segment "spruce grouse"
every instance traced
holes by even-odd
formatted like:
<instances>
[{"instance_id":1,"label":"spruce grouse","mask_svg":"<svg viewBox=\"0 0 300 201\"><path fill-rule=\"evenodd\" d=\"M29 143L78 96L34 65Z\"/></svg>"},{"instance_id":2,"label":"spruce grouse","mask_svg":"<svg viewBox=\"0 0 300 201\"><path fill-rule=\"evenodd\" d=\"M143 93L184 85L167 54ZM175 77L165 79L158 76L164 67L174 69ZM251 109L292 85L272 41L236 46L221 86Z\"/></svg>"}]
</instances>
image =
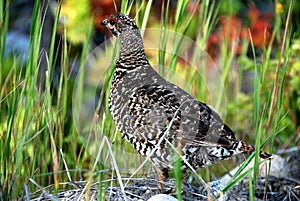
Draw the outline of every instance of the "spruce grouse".
<instances>
[{"instance_id":1,"label":"spruce grouse","mask_svg":"<svg viewBox=\"0 0 300 201\"><path fill-rule=\"evenodd\" d=\"M116 63L109 98L109 108L113 118L121 132L123 138L130 142L135 149L142 155L148 158L152 163L156 172L159 182L159 187L163 188L162 182L168 178L168 170L173 168L173 163L176 157L176 153L180 153L183 158L182 170L186 171L188 167L186 162L195 169L203 168L218 161L226 159L240 153L250 154L255 148L242 141L238 140L233 132L222 120L215 110L210 105L200 102L179 87L167 81L158 74L150 65L144 51L144 46L140 32L134 20L125 14L117 13L108 17L101 22L108 30L120 40L120 50L119 57ZM266 158L271 157L268 153L260 151L260 158ZM178 152L174 151L174 146L178 151Z\"/></svg>"}]
</instances>

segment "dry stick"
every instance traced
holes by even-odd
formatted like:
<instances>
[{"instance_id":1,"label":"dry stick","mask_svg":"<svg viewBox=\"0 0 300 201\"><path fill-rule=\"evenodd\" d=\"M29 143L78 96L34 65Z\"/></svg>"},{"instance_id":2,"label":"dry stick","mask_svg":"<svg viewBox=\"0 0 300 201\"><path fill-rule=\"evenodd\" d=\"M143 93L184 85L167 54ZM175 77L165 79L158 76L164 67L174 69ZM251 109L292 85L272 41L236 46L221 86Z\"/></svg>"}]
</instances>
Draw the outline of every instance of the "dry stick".
<instances>
[{"instance_id":1,"label":"dry stick","mask_svg":"<svg viewBox=\"0 0 300 201\"><path fill-rule=\"evenodd\" d=\"M25 193L26 201L30 201L30 195L29 191L28 186L27 184L24 184L24 189ZM0 193L1 198L0 199L2 201L1 197L2 199L2 197Z\"/></svg>"},{"instance_id":2,"label":"dry stick","mask_svg":"<svg viewBox=\"0 0 300 201\"><path fill-rule=\"evenodd\" d=\"M63 161L66 171L68 178L71 183L73 182L71 178L70 172L67 165L64 154L62 151L62 149L59 149L62 157Z\"/></svg>"},{"instance_id":3,"label":"dry stick","mask_svg":"<svg viewBox=\"0 0 300 201\"><path fill-rule=\"evenodd\" d=\"M38 131L31 137L25 142L24 143L24 147L28 144L35 138L44 131L47 127L47 125L46 125Z\"/></svg>"},{"instance_id":4,"label":"dry stick","mask_svg":"<svg viewBox=\"0 0 300 201\"><path fill-rule=\"evenodd\" d=\"M58 201L60 200L54 197L54 196L50 194L46 191L38 184L31 178L29 178L29 181L35 185L42 191L45 196L46 197L53 201Z\"/></svg>"},{"instance_id":5,"label":"dry stick","mask_svg":"<svg viewBox=\"0 0 300 201\"><path fill-rule=\"evenodd\" d=\"M180 105L174 114L172 119L168 125L167 129L166 130L159 140L157 144L155 146L153 150L151 151L149 156L146 156L146 158L142 164L135 170L129 178L125 185L126 186L127 186L132 177L146 164L146 162L150 160L150 158L154 153L154 152L158 150L158 148L164 139L168 142L168 141L166 138L169 133L169 132L174 121L176 116L180 110L181 106L189 100L186 100ZM191 168L192 172L196 174L197 176L197 173L196 172L188 162L188 161L183 158L181 155L182 160ZM202 184L207 187L209 187L202 178L198 175L198 178L197 178L200 182ZM172 146L174 150L178 151L177 150L174 146Z\"/></svg>"},{"instance_id":6,"label":"dry stick","mask_svg":"<svg viewBox=\"0 0 300 201\"><path fill-rule=\"evenodd\" d=\"M25 80L23 80L19 83L17 84L19 85L15 86L15 88L10 91L7 95L0 100L0 104L4 101L13 93L17 90L17 88L21 87L21 84L22 86L25 82ZM5 83L2 85L5 86Z\"/></svg>"},{"instance_id":7,"label":"dry stick","mask_svg":"<svg viewBox=\"0 0 300 201\"><path fill-rule=\"evenodd\" d=\"M92 169L91 171L94 172L97 162L98 163L100 156L102 150L104 146L104 140L103 140L100 145L97 156ZM84 187L82 191L77 200L79 201L82 197L84 192L85 192L89 184L89 181L87 181L87 183Z\"/></svg>"},{"instance_id":8,"label":"dry stick","mask_svg":"<svg viewBox=\"0 0 300 201\"><path fill-rule=\"evenodd\" d=\"M126 196L122 181L122 179L120 175L119 169L118 169L116 161L113 155L111 147L109 142L106 136L103 136L103 139L101 144L97 155L96 160L92 169L92 173L95 169L96 165L99 160L100 154L104 146L105 141L107 145L109 150L109 154L110 154L112 159L112 163L116 171L119 183L125 200L128 200ZM79 201L82 196L84 191L87 189L88 183L87 183L80 195L78 199ZM101 122L104 123L104 122L105 121Z\"/></svg>"},{"instance_id":9,"label":"dry stick","mask_svg":"<svg viewBox=\"0 0 300 201\"><path fill-rule=\"evenodd\" d=\"M125 200L125 201L129 200L128 199L125 192L124 187L124 185L122 181L122 177L121 177L119 169L117 165L117 163L112 151L109 141L105 135L103 138L103 140L107 141L106 142L108 147L109 154L111 155L112 162L116 172L117 176L120 186L121 190L123 194L123 196Z\"/></svg>"},{"instance_id":10,"label":"dry stick","mask_svg":"<svg viewBox=\"0 0 300 201\"><path fill-rule=\"evenodd\" d=\"M113 0L114 7L116 14L118 11L117 6L115 0Z\"/></svg>"}]
</instances>

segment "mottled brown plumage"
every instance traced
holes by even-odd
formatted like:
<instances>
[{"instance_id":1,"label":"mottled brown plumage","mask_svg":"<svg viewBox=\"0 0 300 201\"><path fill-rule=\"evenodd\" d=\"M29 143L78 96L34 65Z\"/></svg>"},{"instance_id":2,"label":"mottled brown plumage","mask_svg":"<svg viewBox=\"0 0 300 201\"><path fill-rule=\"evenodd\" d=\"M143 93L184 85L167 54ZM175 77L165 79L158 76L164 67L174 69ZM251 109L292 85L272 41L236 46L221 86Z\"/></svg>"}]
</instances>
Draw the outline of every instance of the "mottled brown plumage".
<instances>
[{"instance_id":1,"label":"mottled brown plumage","mask_svg":"<svg viewBox=\"0 0 300 201\"><path fill-rule=\"evenodd\" d=\"M144 51L143 42L138 28L133 19L126 15L122 14L113 14L100 23L106 26L120 41L120 55L115 67L109 99L109 108L115 122L122 133L122 137L129 141L138 152L142 155L149 158L153 164L160 181L165 181L168 175L168 170L173 168L173 162L177 157L174 150L179 148L183 158L187 162L195 169L203 168L220 160L226 159L240 153L244 153L249 154L255 150L251 145L237 139L232 131L222 120L215 110L210 106L197 100L177 86L167 81L158 74L150 65ZM260 153L261 158L268 158L270 155L262 151ZM182 167L183 171L188 169L187 163L183 163Z\"/></svg>"}]
</instances>

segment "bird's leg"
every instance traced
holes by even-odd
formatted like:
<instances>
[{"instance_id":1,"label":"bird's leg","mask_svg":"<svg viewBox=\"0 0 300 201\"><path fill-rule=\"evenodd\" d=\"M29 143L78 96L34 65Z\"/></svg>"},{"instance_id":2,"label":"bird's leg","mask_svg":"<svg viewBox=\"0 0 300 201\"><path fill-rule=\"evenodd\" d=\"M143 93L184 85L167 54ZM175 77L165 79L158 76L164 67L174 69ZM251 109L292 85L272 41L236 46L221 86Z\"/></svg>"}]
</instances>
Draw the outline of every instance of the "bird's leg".
<instances>
[{"instance_id":1,"label":"bird's leg","mask_svg":"<svg viewBox=\"0 0 300 201\"><path fill-rule=\"evenodd\" d=\"M189 174L187 173L188 172L183 170L182 173L182 190L187 189L191 189L191 181L189 181Z\"/></svg>"},{"instance_id":2,"label":"bird's leg","mask_svg":"<svg viewBox=\"0 0 300 201\"><path fill-rule=\"evenodd\" d=\"M182 171L182 180L188 180L189 176L189 175L186 171Z\"/></svg>"},{"instance_id":3,"label":"bird's leg","mask_svg":"<svg viewBox=\"0 0 300 201\"><path fill-rule=\"evenodd\" d=\"M157 183L159 189L162 190L164 189L164 184L167 180L168 176L168 170L165 168L158 167L154 165L154 167L156 174L158 180Z\"/></svg>"}]
</instances>

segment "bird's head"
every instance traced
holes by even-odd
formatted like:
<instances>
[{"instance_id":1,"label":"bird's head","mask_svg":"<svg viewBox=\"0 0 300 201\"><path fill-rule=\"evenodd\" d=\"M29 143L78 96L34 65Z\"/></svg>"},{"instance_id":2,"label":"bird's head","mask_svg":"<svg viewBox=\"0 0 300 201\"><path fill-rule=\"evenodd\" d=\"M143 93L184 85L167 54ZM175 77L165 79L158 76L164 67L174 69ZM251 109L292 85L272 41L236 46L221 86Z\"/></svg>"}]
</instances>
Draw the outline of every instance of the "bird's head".
<instances>
[{"instance_id":1,"label":"bird's head","mask_svg":"<svg viewBox=\"0 0 300 201\"><path fill-rule=\"evenodd\" d=\"M133 30L138 29L138 28L135 22L132 18L127 15L119 13L117 13L112 15L111 15L102 21L100 24L106 26L106 27L111 33L117 37L120 36L121 33L125 33L125 32Z\"/></svg>"}]
</instances>

